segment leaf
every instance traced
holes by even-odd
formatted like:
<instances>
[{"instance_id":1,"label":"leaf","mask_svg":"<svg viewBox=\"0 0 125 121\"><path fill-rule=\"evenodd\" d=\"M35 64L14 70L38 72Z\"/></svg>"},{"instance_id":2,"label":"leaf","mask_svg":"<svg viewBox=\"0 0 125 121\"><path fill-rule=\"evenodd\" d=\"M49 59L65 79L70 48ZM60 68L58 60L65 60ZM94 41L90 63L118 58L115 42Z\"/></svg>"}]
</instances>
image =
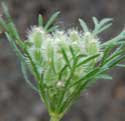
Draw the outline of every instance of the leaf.
<instances>
[{"instance_id":1,"label":"leaf","mask_svg":"<svg viewBox=\"0 0 125 121\"><path fill-rule=\"evenodd\" d=\"M112 80L112 77L106 74L100 74L100 75L95 78L98 79L103 79Z\"/></svg>"},{"instance_id":2,"label":"leaf","mask_svg":"<svg viewBox=\"0 0 125 121\"><path fill-rule=\"evenodd\" d=\"M98 67L89 72L85 75L82 77L77 81L70 85L70 87L72 87L78 84L79 84L79 86L83 83L81 82L82 80L84 84L85 82L86 84L86 80L87 81L94 76L96 75L94 74L98 74L97 73L100 69ZM83 81L83 80L84 80L85 81Z\"/></svg>"},{"instance_id":3,"label":"leaf","mask_svg":"<svg viewBox=\"0 0 125 121\"><path fill-rule=\"evenodd\" d=\"M86 81L90 79L90 78L96 74L97 74L97 72L101 69L97 67L97 68L94 69L87 74L83 77L80 79L79 78L79 82L83 80L87 80Z\"/></svg>"},{"instance_id":4,"label":"leaf","mask_svg":"<svg viewBox=\"0 0 125 121\"><path fill-rule=\"evenodd\" d=\"M89 29L86 23L81 19L79 19L79 22L84 32L89 32Z\"/></svg>"},{"instance_id":5,"label":"leaf","mask_svg":"<svg viewBox=\"0 0 125 121\"><path fill-rule=\"evenodd\" d=\"M105 49L103 53L103 56L101 60L101 64L102 66L105 62L107 58L111 52L111 51L114 46L112 48L111 46L106 48Z\"/></svg>"},{"instance_id":6,"label":"leaf","mask_svg":"<svg viewBox=\"0 0 125 121\"><path fill-rule=\"evenodd\" d=\"M55 12L50 18L47 22L44 28L46 30L50 29L49 28L53 23L58 16L59 16L60 12L58 11L59 12Z\"/></svg>"},{"instance_id":7,"label":"leaf","mask_svg":"<svg viewBox=\"0 0 125 121\"><path fill-rule=\"evenodd\" d=\"M14 42L15 40L19 47L21 47L23 50L24 46L23 40L22 42L18 32L17 31L15 26L11 21L8 25L8 32L9 34L13 39Z\"/></svg>"},{"instance_id":8,"label":"leaf","mask_svg":"<svg viewBox=\"0 0 125 121\"><path fill-rule=\"evenodd\" d=\"M14 36L16 40L20 40L19 34L18 33L16 29L14 24L11 22L7 24L9 25L8 26L9 30L7 31L9 31L12 36L13 34L13 38Z\"/></svg>"},{"instance_id":9,"label":"leaf","mask_svg":"<svg viewBox=\"0 0 125 121\"><path fill-rule=\"evenodd\" d=\"M112 23L106 25L98 31L98 34L102 33L102 32L112 26Z\"/></svg>"},{"instance_id":10,"label":"leaf","mask_svg":"<svg viewBox=\"0 0 125 121\"><path fill-rule=\"evenodd\" d=\"M111 60L106 63L105 63L104 67L112 68L113 67L123 60L125 59L125 56L119 56L121 55L117 56L112 60Z\"/></svg>"},{"instance_id":11,"label":"leaf","mask_svg":"<svg viewBox=\"0 0 125 121\"><path fill-rule=\"evenodd\" d=\"M43 26L43 16L39 14L38 17L38 26L44 27Z\"/></svg>"},{"instance_id":12,"label":"leaf","mask_svg":"<svg viewBox=\"0 0 125 121\"><path fill-rule=\"evenodd\" d=\"M116 65L120 62L125 59L124 55L123 57L120 57L111 63L110 68L114 67Z\"/></svg>"},{"instance_id":13,"label":"leaf","mask_svg":"<svg viewBox=\"0 0 125 121\"><path fill-rule=\"evenodd\" d=\"M56 66L55 62L54 53L52 49L51 56L52 64L52 68L55 74L58 74L56 73L56 69L55 64Z\"/></svg>"},{"instance_id":14,"label":"leaf","mask_svg":"<svg viewBox=\"0 0 125 121\"><path fill-rule=\"evenodd\" d=\"M7 32L5 32L5 34L7 38L8 39L10 44L16 53L17 57L18 56L20 60L24 61L24 57L21 51L20 51L15 43Z\"/></svg>"},{"instance_id":15,"label":"leaf","mask_svg":"<svg viewBox=\"0 0 125 121\"><path fill-rule=\"evenodd\" d=\"M30 63L32 67L32 71L33 71L35 76L38 81L41 80L41 76L39 75L38 70L35 63L34 62L30 54L25 47L25 53L30 62Z\"/></svg>"},{"instance_id":16,"label":"leaf","mask_svg":"<svg viewBox=\"0 0 125 121\"><path fill-rule=\"evenodd\" d=\"M118 67L123 67L124 69L125 65L125 64L119 64L115 65Z\"/></svg>"},{"instance_id":17,"label":"leaf","mask_svg":"<svg viewBox=\"0 0 125 121\"><path fill-rule=\"evenodd\" d=\"M67 65L71 68L69 60L65 50L62 48L61 47L61 51L65 61Z\"/></svg>"},{"instance_id":18,"label":"leaf","mask_svg":"<svg viewBox=\"0 0 125 121\"><path fill-rule=\"evenodd\" d=\"M112 19L109 18L101 20L101 21L97 23L97 19L95 18L93 18L93 19L95 26L94 31L93 29L93 34L96 35L100 33L109 28L112 24Z\"/></svg>"},{"instance_id":19,"label":"leaf","mask_svg":"<svg viewBox=\"0 0 125 121\"><path fill-rule=\"evenodd\" d=\"M21 69L24 76L24 78L26 82L34 91L38 92L38 91L37 87L32 84L28 78L28 74L26 70L26 64L25 66L23 62L21 62Z\"/></svg>"},{"instance_id":20,"label":"leaf","mask_svg":"<svg viewBox=\"0 0 125 121\"><path fill-rule=\"evenodd\" d=\"M121 47L117 48L113 53L110 54L112 55L109 55L111 50L113 49L109 47L110 48L108 48L104 51L104 55L103 56L101 65L103 65L108 62L111 61L116 57L122 54L123 52L121 49Z\"/></svg>"},{"instance_id":21,"label":"leaf","mask_svg":"<svg viewBox=\"0 0 125 121\"><path fill-rule=\"evenodd\" d=\"M17 31L15 26L13 22L12 23L12 19L10 15L9 14L8 8L6 6L4 2L2 2L2 6L5 16L7 19L7 25L1 17L0 20L0 24L5 30L11 38L12 39L14 40L12 41L16 41L18 45L18 46L23 47L24 46L22 41L20 41L21 39L18 32Z\"/></svg>"},{"instance_id":22,"label":"leaf","mask_svg":"<svg viewBox=\"0 0 125 121\"><path fill-rule=\"evenodd\" d=\"M95 26L97 26L99 22L97 18L95 17L92 18Z\"/></svg>"},{"instance_id":23,"label":"leaf","mask_svg":"<svg viewBox=\"0 0 125 121\"><path fill-rule=\"evenodd\" d=\"M11 16L10 17L8 9L5 3L4 2L0 3L2 4L3 11L9 23L9 21L12 21Z\"/></svg>"},{"instance_id":24,"label":"leaf","mask_svg":"<svg viewBox=\"0 0 125 121\"><path fill-rule=\"evenodd\" d=\"M97 55L93 55L89 57L88 57L78 64L77 63L77 67L78 67L89 62L94 59L98 57L100 54L95 54Z\"/></svg>"},{"instance_id":25,"label":"leaf","mask_svg":"<svg viewBox=\"0 0 125 121\"><path fill-rule=\"evenodd\" d=\"M73 50L72 46L69 46L69 49L71 54L74 60L75 56L74 49Z\"/></svg>"},{"instance_id":26,"label":"leaf","mask_svg":"<svg viewBox=\"0 0 125 121\"><path fill-rule=\"evenodd\" d=\"M125 39L125 36L122 35L123 32L122 31L119 35L110 40L106 42L101 45L103 47L112 46L110 45L116 46L114 45L119 45L119 42L122 42L120 41Z\"/></svg>"},{"instance_id":27,"label":"leaf","mask_svg":"<svg viewBox=\"0 0 125 121\"><path fill-rule=\"evenodd\" d=\"M51 27L46 31L48 32L52 32L58 29L58 26L55 26L55 25Z\"/></svg>"},{"instance_id":28,"label":"leaf","mask_svg":"<svg viewBox=\"0 0 125 121\"><path fill-rule=\"evenodd\" d=\"M114 20L110 18L104 18L106 19L102 19L99 24L100 28L101 28L110 23Z\"/></svg>"},{"instance_id":29,"label":"leaf","mask_svg":"<svg viewBox=\"0 0 125 121\"><path fill-rule=\"evenodd\" d=\"M59 73L58 81L59 80L61 80L62 75L66 68L68 68L68 65L64 65L64 66Z\"/></svg>"},{"instance_id":30,"label":"leaf","mask_svg":"<svg viewBox=\"0 0 125 121\"><path fill-rule=\"evenodd\" d=\"M0 25L1 29L5 29L5 31L8 30L7 24L6 24L4 20L0 17Z\"/></svg>"},{"instance_id":31,"label":"leaf","mask_svg":"<svg viewBox=\"0 0 125 121\"><path fill-rule=\"evenodd\" d=\"M122 55L123 51L122 51L121 47L117 48L111 55L112 56L110 56L105 59L106 61L105 62L111 61L112 60L116 57L120 55Z\"/></svg>"}]
</instances>

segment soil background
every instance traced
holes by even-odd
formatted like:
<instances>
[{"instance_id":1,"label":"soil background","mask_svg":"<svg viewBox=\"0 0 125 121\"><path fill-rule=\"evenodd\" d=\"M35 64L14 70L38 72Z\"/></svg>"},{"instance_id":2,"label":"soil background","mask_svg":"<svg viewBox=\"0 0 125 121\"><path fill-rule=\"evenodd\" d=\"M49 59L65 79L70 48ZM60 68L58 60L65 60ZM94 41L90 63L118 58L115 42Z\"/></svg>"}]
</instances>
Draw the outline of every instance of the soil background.
<instances>
[{"instance_id":1,"label":"soil background","mask_svg":"<svg viewBox=\"0 0 125 121\"><path fill-rule=\"evenodd\" d=\"M105 17L111 17L114 19L112 28L106 32L100 35L101 41L106 41L119 33L124 29L125 21L125 0L5 0L8 4L10 12L19 31L22 37L25 38L30 25L34 25L37 24L37 18L38 14L42 14L45 20L54 12L58 10L61 11L61 15L57 22L62 28L72 27L78 25L78 18L82 18L87 22L90 27L93 27L92 20L92 16L96 16L99 20ZM20 66L19 61L14 53L10 47L5 37L1 34L0 45L0 121L49 121L48 113L47 113L46 109L43 104L40 100L39 96L27 85L24 79L20 70ZM125 68L121 69L117 68L110 72L113 77L113 80L98 80L96 84L95 84L82 94L79 100L75 103L62 120L63 121L125 121ZM2 10L0 6L0 13L2 16ZM0 0L1 4L2 0Z\"/></svg>"}]
</instances>

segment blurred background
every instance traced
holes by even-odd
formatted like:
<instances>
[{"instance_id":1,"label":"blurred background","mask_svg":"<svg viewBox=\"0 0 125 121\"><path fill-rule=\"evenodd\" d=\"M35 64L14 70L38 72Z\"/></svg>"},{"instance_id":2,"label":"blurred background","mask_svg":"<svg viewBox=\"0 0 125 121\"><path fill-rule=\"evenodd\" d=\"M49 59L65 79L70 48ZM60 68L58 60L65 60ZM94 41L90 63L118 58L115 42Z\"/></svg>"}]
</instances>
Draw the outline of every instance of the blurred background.
<instances>
[{"instance_id":1,"label":"blurred background","mask_svg":"<svg viewBox=\"0 0 125 121\"><path fill-rule=\"evenodd\" d=\"M96 16L99 20L105 17L110 17L114 18L113 25L111 29L104 33L100 35L101 41L106 41L119 33L124 29L125 21L125 0L6 0L11 14L18 29L22 37L22 38L26 38L27 32L31 25L37 24L37 18L38 14L42 14L45 20L54 12L58 10L61 11L61 15L57 22L62 28L72 27L79 25L77 20L79 17L84 19L92 29L93 26L92 21L92 16ZM21 72L19 62L15 54L10 47L5 37L1 34L0 45L0 121L49 121L48 113L47 112L37 93L32 90L25 82ZM75 103L62 120L63 121L125 121L125 68L122 69L116 68L110 72L113 77L113 80L98 80L96 84L91 87L85 92L83 92L79 100ZM0 15L2 15L2 10L0 6ZM0 0L1 4L2 0Z\"/></svg>"}]
</instances>

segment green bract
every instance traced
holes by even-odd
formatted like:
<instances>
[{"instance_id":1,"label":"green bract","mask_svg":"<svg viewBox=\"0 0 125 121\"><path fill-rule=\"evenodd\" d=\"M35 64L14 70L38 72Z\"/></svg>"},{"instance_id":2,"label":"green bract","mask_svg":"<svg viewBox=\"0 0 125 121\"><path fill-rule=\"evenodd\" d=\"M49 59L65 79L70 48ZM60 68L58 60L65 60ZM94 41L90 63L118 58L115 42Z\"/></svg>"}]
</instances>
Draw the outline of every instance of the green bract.
<instances>
[{"instance_id":1,"label":"green bract","mask_svg":"<svg viewBox=\"0 0 125 121\"><path fill-rule=\"evenodd\" d=\"M93 21L95 26L93 30L91 31L83 20L79 19L80 24L83 30L84 31L79 31L76 29L72 28L65 31L60 29L56 26L52 26L55 20L59 14L59 12L57 12L51 16L47 23L44 26L41 14L38 18L38 26L32 27L28 34L27 40L23 41L20 37L4 4L3 3L3 8L7 22L0 18L0 26L6 30L5 34L20 60L23 74L27 82L32 88L38 92L42 100L46 106L51 117L51 121L58 121L62 118L65 113L74 102L80 95L82 91L95 82L98 78L105 79L112 79L107 73L108 70L115 66L124 66L119 64L117 64L125 58L124 54L123 56L124 48L123 50L124 45L125 33L121 32L119 35L108 41L102 44L98 35L99 34L108 28L112 25L112 19L104 19L99 21L93 16ZM28 77L28 70L33 75L37 83L37 87L32 84Z\"/></svg>"}]
</instances>

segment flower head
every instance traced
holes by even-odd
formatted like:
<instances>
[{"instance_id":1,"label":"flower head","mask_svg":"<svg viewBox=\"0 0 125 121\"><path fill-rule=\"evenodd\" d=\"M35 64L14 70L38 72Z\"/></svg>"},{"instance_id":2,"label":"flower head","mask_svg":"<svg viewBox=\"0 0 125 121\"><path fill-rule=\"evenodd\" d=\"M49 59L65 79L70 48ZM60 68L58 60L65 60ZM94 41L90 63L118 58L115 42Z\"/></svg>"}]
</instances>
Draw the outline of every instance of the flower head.
<instances>
[{"instance_id":1,"label":"flower head","mask_svg":"<svg viewBox=\"0 0 125 121\"><path fill-rule=\"evenodd\" d=\"M32 57L33 61L37 64L35 65L39 64L38 67L44 70L44 77L46 84L51 83L57 81L59 77L57 75L61 70L61 69L65 67L65 65L70 64L70 66L74 66L73 65L74 60L73 53L75 57L77 57L81 55L85 57L83 58L81 57L76 64L80 63L81 62L85 59L91 56L99 54L99 56L88 63L78 67L72 76L74 76L78 78L82 75L85 75L89 69L89 68L93 68L93 65L95 65L99 59L102 52L101 52L99 39L93 36L92 33L88 32L84 33L74 29L71 29L66 32L58 30L57 30L51 33L53 34L48 33L41 27L33 27L31 31L29 32L28 39L29 42L32 43L31 46L28 47L28 51ZM62 78L66 81L64 82L65 84L69 74L69 68L66 68L62 74ZM75 78L71 80L75 82L76 79ZM69 62L69 63L67 62L68 60ZM67 60L66 58L67 56Z\"/></svg>"}]
</instances>

